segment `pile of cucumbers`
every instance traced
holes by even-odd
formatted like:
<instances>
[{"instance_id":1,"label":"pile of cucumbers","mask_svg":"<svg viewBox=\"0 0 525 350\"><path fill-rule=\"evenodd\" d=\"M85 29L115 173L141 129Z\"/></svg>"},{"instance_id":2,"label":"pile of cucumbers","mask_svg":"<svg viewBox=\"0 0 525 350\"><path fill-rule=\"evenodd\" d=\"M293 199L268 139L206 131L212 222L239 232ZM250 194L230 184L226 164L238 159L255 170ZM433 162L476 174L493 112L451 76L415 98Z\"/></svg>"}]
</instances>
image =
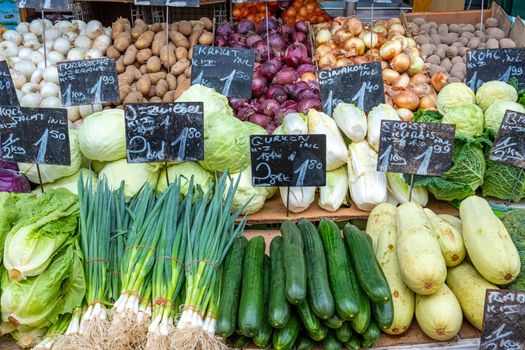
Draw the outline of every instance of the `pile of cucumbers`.
<instances>
[{"instance_id":1,"label":"pile of cucumbers","mask_svg":"<svg viewBox=\"0 0 525 350\"><path fill-rule=\"evenodd\" d=\"M393 307L391 291L373 252L370 237L355 226L348 224L344 227L342 236L338 226L332 220L322 219L318 227L306 220L301 220L296 224L289 221L281 223L281 236L273 238L270 247L270 256L265 255L265 239L260 235L248 241L243 236L236 240L226 258L222 278L222 288L215 333L227 339L232 347L243 348L252 343L262 348L272 347L278 350L293 349L311 349L317 344L327 350L347 348L351 350L373 346L380 336L380 329L389 328L393 321Z\"/></svg>"}]
</instances>

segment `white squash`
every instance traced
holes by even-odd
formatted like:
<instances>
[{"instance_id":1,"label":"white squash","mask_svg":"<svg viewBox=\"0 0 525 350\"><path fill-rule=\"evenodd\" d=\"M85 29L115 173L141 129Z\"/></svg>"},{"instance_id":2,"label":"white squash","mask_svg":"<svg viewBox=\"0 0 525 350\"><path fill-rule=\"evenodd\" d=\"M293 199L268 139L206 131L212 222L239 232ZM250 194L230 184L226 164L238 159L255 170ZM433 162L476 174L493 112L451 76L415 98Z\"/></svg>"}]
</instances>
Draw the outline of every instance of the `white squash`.
<instances>
[{"instance_id":1,"label":"white squash","mask_svg":"<svg viewBox=\"0 0 525 350\"><path fill-rule=\"evenodd\" d=\"M424 210L428 217L433 227L433 231L440 245L441 251L445 260L446 265L450 267L459 265L464 259L466 255L466 252L461 233L452 225L445 220L436 215L432 210L425 208Z\"/></svg>"}]
</instances>

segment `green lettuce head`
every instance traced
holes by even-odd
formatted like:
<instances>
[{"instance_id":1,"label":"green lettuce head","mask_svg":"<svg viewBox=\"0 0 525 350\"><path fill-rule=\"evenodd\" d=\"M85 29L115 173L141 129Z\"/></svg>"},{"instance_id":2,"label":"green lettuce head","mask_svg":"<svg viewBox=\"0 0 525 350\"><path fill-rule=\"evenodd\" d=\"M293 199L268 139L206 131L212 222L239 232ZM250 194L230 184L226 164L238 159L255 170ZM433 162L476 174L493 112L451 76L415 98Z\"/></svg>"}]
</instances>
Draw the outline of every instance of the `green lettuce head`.
<instances>
[{"instance_id":1,"label":"green lettuce head","mask_svg":"<svg viewBox=\"0 0 525 350\"><path fill-rule=\"evenodd\" d=\"M93 182L93 187L96 187L97 181L97 176L95 172L88 170L90 169L81 168L78 172L70 176L62 178L52 183L44 185L45 190L53 189L64 188L68 190L74 194L78 194L78 181L82 173L85 184L89 181L90 175ZM38 195L42 193L40 185L33 190L32 193Z\"/></svg>"},{"instance_id":2,"label":"green lettuce head","mask_svg":"<svg viewBox=\"0 0 525 350\"><path fill-rule=\"evenodd\" d=\"M477 137L481 135L484 129L484 120L483 111L478 106L471 104L462 104L449 109L442 119L442 124L452 124L456 125L456 136Z\"/></svg>"},{"instance_id":3,"label":"green lettuce head","mask_svg":"<svg viewBox=\"0 0 525 350\"><path fill-rule=\"evenodd\" d=\"M206 170L212 172L223 172L227 170L231 172L238 172L249 165L250 160L249 141L249 130L243 122L233 116L220 113L205 116L204 121L204 160L200 161L199 165Z\"/></svg>"},{"instance_id":4,"label":"green lettuce head","mask_svg":"<svg viewBox=\"0 0 525 350\"><path fill-rule=\"evenodd\" d=\"M232 209L235 211L243 208L242 213L245 214L250 214L259 211L264 205L265 201L276 193L278 187L254 187L252 184L252 179L251 168L248 166L247 168L238 173L231 174L231 179L227 179L227 183L239 184L233 199Z\"/></svg>"},{"instance_id":5,"label":"green lettuce head","mask_svg":"<svg viewBox=\"0 0 525 350\"><path fill-rule=\"evenodd\" d=\"M111 162L106 164L99 174L99 179L106 177L109 186L112 190L116 190L121 187L121 182L124 181L124 194L127 200L136 195L147 182L154 188L156 187L158 176L158 171L156 167L147 163L128 163L126 159L122 159L117 161Z\"/></svg>"},{"instance_id":6,"label":"green lettuce head","mask_svg":"<svg viewBox=\"0 0 525 350\"><path fill-rule=\"evenodd\" d=\"M485 128L493 131L497 133L504 118L505 114L507 110L515 111L521 113L525 113L525 108L520 104L515 102L505 101L496 101L486 110L484 115L485 119Z\"/></svg>"},{"instance_id":7,"label":"green lettuce head","mask_svg":"<svg viewBox=\"0 0 525 350\"><path fill-rule=\"evenodd\" d=\"M201 167L195 162L185 162L177 164L168 167L168 176L170 183L174 182L177 178L181 177L181 192L183 195L187 194L189 187L189 181L193 175L194 181L194 186L200 187L203 192L206 192L209 186L213 181L212 175ZM156 188L157 192L163 192L167 189L166 174L166 169L163 169L160 174L158 183Z\"/></svg>"},{"instance_id":8,"label":"green lettuce head","mask_svg":"<svg viewBox=\"0 0 525 350\"><path fill-rule=\"evenodd\" d=\"M183 92L176 102L203 102L204 114L205 118L213 114L221 114L231 116L233 117L233 110L229 105L226 97L218 93L213 89L198 84L196 85L191 85L188 89Z\"/></svg>"},{"instance_id":9,"label":"green lettuce head","mask_svg":"<svg viewBox=\"0 0 525 350\"><path fill-rule=\"evenodd\" d=\"M476 102L485 112L495 101L505 101L516 102L518 98L518 93L514 87L504 82L500 81L490 81L485 83L479 87L476 93Z\"/></svg>"},{"instance_id":10,"label":"green lettuce head","mask_svg":"<svg viewBox=\"0 0 525 350\"><path fill-rule=\"evenodd\" d=\"M466 84L462 83L452 83L447 85L439 92L437 100L437 104L439 112L444 115L448 112L448 110L454 107L465 104L475 104L475 94Z\"/></svg>"}]
</instances>

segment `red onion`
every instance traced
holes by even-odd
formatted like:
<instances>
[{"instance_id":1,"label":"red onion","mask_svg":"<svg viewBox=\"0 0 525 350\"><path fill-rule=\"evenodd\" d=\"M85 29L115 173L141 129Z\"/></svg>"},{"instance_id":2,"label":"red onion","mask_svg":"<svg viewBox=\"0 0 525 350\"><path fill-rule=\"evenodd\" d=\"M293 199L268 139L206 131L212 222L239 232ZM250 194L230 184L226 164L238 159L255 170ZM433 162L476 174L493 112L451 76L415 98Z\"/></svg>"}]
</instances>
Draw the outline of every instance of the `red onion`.
<instances>
[{"instance_id":1,"label":"red onion","mask_svg":"<svg viewBox=\"0 0 525 350\"><path fill-rule=\"evenodd\" d=\"M261 33L266 33L267 31L267 27L269 32L273 32L277 31L279 25L278 21L274 18L266 18L262 19L259 25L258 32Z\"/></svg>"},{"instance_id":2,"label":"red onion","mask_svg":"<svg viewBox=\"0 0 525 350\"><path fill-rule=\"evenodd\" d=\"M296 42L305 43L307 41L307 37L305 33L301 32L295 32L293 35L293 40Z\"/></svg>"},{"instance_id":3,"label":"red onion","mask_svg":"<svg viewBox=\"0 0 525 350\"><path fill-rule=\"evenodd\" d=\"M259 34L255 33L250 33L246 38L246 42L245 42L248 47L253 48L257 42L262 41L262 39Z\"/></svg>"},{"instance_id":4,"label":"red onion","mask_svg":"<svg viewBox=\"0 0 525 350\"><path fill-rule=\"evenodd\" d=\"M289 24L283 24L281 27L280 31L284 37L288 39L295 33L295 29L293 25Z\"/></svg>"},{"instance_id":5,"label":"red onion","mask_svg":"<svg viewBox=\"0 0 525 350\"><path fill-rule=\"evenodd\" d=\"M217 35L215 41L215 45L220 47L224 47L228 46L228 42L229 42L227 38L223 36Z\"/></svg>"},{"instance_id":6,"label":"red onion","mask_svg":"<svg viewBox=\"0 0 525 350\"><path fill-rule=\"evenodd\" d=\"M297 99L300 101L304 100L305 99L320 99L320 95L319 92L310 89L306 89L302 91L299 94Z\"/></svg>"},{"instance_id":7,"label":"red onion","mask_svg":"<svg viewBox=\"0 0 525 350\"><path fill-rule=\"evenodd\" d=\"M265 115L270 118L273 118L280 107L280 105L276 100L270 99L266 99L261 103L259 107L258 112Z\"/></svg>"},{"instance_id":8,"label":"red onion","mask_svg":"<svg viewBox=\"0 0 525 350\"><path fill-rule=\"evenodd\" d=\"M244 34L255 31L255 24L251 21L247 19L242 19L237 25L237 33Z\"/></svg>"},{"instance_id":9,"label":"red onion","mask_svg":"<svg viewBox=\"0 0 525 350\"><path fill-rule=\"evenodd\" d=\"M253 48L253 49L255 53L255 60L258 62L266 61L268 58L268 48L266 42L262 41L258 41L260 42L257 42Z\"/></svg>"},{"instance_id":10,"label":"red onion","mask_svg":"<svg viewBox=\"0 0 525 350\"><path fill-rule=\"evenodd\" d=\"M313 108L314 109L318 110L322 110L322 104L320 100L316 99L303 99L305 100L301 100L298 104L298 112L305 114L307 114L309 109Z\"/></svg>"},{"instance_id":11,"label":"red onion","mask_svg":"<svg viewBox=\"0 0 525 350\"><path fill-rule=\"evenodd\" d=\"M306 34L308 33L308 28L305 22L300 21L296 23L295 26L296 31L298 31L302 32Z\"/></svg>"},{"instance_id":12,"label":"red onion","mask_svg":"<svg viewBox=\"0 0 525 350\"><path fill-rule=\"evenodd\" d=\"M310 89L310 87L307 82L301 81L298 82L294 84L285 85L285 89L288 94L289 94L292 99L298 99L299 94L304 90L306 89Z\"/></svg>"},{"instance_id":13,"label":"red onion","mask_svg":"<svg viewBox=\"0 0 525 350\"><path fill-rule=\"evenodd\" d=\"M274 60L271 60L266 62L261 65L259 71L266 79L271 80L273 79L279 70L279 67L276 65Z\"/></svg>"},{"instance_id":14,"label":"red onion","mask_svg":"<svg viewBox=\"0 0 525 350\"><path fill-rule=\"evenodd\" d=\"M298 105L296 101L292 100L286 100L282 105L281 107L284 108L290 109L294 109L296 110Z\"/></svg>"},{"instance_id":15,"label":"red onion","mask_svg":"<svg viewBox=\"0 0 525 350\"><path fill-rule=\"evenodd\" d=\"M289 46L286 50L284 55L283 60L288 66L296 67L304 63L310 63L311 61L308 56L308 50L305 45L301 43L295 42Z\"/></svg>"},{"instance_id":16,"label":"red onion","mask_svg":"<svg viewBox=\"0 0 525 350\"><path fill-rule=\"evenodd\" d=\"M273 99L281 103L285 102L287 98L287 94L283 86L274 84L273 84L268 87L268 88L266 92L266 98Z\"/></svg>"},{"instance_id":17,"label":"red onion","mask_svg":"<svg viewBox=\"0 0 525 350\"><path fill-rule=\"evenodd\" d=\"M253 97L257 97L261 96L265 93L266 89L266 81L264 78L254 74L252 82L252 93Z\"/></svg>"},{"instance_id":18,"label":"red onion","mask_svg":"<svg viewBox=\"0 0 525 350\"><path fill-rule=\"evenodd\" d=\"M245 121L250 119L250 118L254 113L255 115L256 110L253 106L249 105L244 105L246 106L241 107L236 114L236 116L240 119Z\"/></svg>"},{"instance_id":19,"label":"red onion","mask_svg":"<svg viewBox=\"0 0 525 350\"><path fill-rule=\"evenodd\" d=\"M253 123L257 124L266 129L268 126L270 121L269 118L264 115L260 114L254 114L250 117L249 121Z\"/></svg>"},{"instance_id":20,"label":"red onion","mask_svg":"<svg viewBox=\"0 0 525 350\"><path fill-rule=\"evenodd\" d=\"M242 107L248 103L248 101L247 99L239 98L230 98L229 101L230 106L234 109L235 113L236 112Z\"/></svg>"},{"instance_id":21,"label":"red onion","mask_svg":"<svg viewBox=\"0 0 525 350\"><path fill-rule=\"evenodd\" d=\"M216 31L216 35L221 36L226 38L230 36L233 32L233 30L229 22L225 22L223 23L222 23L218 26Z\"/></svg>"},{"instance_id":22,"label":"red onion","mask_svg":"<svg viewBox=\"0 0 525 350\"><path fill-rule=\"evenodd\" d=\"M288 0L282 0L280 1L279 2L279 7L281 10L285 10L290 6L290 2L292 1Z\"/></svg>"},{"instance_id":23,"label":"red onion","mask_svg":"<svg viewBox=\"0 0 525 350\"><path fill-rule=\"evenodd\" d=\"M303 74L303 73L310 72L315 73L316 69L315 66L309 63L305 63L298 66L296 70L299 76Z\"/></svg>"},{"instance_id":24,"label":"red onion","mask_svg":"<svg viewBox=\"0 0 525 350\"><path fill-rule=\"evenodd\" d=\"M271 49L275 56L280 56L284 50L286 46L286 43L280 33L270 33L268 37L269 45Z\"/></svg>"},{"instance_id":25,"label":"red onion","mask_svg":"<svg viewBox=\"0 0 525 350\"><path fill-rule=\"evenodd\" d=\"M273 81L274 82L280 85L286 85L291 84L297 81L298 77L297 73L293 68L289 67L284 67L286 68L281 69L276 75Z\"/></svg>"}]
</instances>

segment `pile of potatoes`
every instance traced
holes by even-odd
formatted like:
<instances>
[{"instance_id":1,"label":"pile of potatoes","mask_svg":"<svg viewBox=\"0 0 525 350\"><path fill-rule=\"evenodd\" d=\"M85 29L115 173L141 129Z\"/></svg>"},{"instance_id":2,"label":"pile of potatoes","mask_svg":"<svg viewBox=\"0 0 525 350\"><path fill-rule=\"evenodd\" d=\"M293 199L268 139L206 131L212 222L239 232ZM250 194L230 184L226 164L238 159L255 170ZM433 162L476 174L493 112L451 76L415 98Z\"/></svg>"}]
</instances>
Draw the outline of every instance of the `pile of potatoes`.
<instances>
[{"instance_id":1,"label":"pile of potatoes","mask_svg":"<svg viewBox=\"0 0 525 350\"><path fill-rule=\"evenodd\" d=\"M156 23L148 25L140 19L136 20L133 28L128 19L120 18L112 25L113 45L108 48L106 55L116 60L116 67L118 75L121 103L162 102L173 102L186 89L190 86L192 48L196 45L211 45L213 41L213 35L211 31L214 23L208 18L203 17L199 20L193 21L181 21L170 24L168 28L166 23Z\"/></svg>"},{"instance_id":2,"label":"pile of potatoes","mask_svg":"<svg viewBox=\"0 0 525 350\"><path fill-rule=\"evenodd\" d=\"M450 74L449 83L456 82L464 82L466 75L466 54L467 50L506 48L511 48L516 47L515 42L511 39L505 37L505 32L499 28L499 23L498 19L491 17L486 19L482 31L480 24L438 24L435 22L428 22L423 18L417 17L407 24L409 31L421 48L421 53L427 64L429 64L430 73L431 77L440 72L444 72Z\"/></svg>"}]
</instances>

